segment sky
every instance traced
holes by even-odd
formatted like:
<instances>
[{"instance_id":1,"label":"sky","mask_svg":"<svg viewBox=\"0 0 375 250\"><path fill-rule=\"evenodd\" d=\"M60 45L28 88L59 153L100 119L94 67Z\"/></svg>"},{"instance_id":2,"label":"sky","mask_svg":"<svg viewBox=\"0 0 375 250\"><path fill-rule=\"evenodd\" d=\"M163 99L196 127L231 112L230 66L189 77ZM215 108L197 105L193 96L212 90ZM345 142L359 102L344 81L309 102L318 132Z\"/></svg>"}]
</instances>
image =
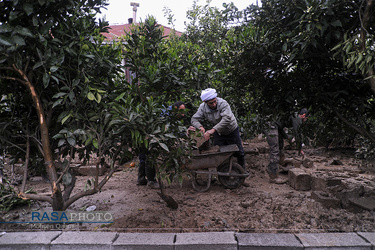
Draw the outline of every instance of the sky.
<instances>
[{"instance_id":1,"label":"sky","mask_svg":"<svg viewBox=\"0 0 375 250\"><path fill-rule=\"evenodd\" d=\"M105 14L105 19L108 21L110 25L117 24L127 24L129 18L133 18L133 7L129 4L132 2L139 3L139 7L137 7L136 18L137 22L145 20L147 16L151 15L154 16L159 24L169 27L167 18L164 17L163 8L167 7L171 10L175 20L174 23L176 30L183 32L185 28L184 22L188 21L186 17L186 12L192 8L194 0L119 0L109 0L108 3L107 10L103 9L102 12L102 18ZM218 7L219 9L223 9L222 4L224 2L228 3L233 2L236 7L240 10L244 9L248 6L253 3L255 4L257 0L212 0L210 4L211 7ZM198 0L197 5L206 5L206 0Z\"/></svg>"}]
</instances>

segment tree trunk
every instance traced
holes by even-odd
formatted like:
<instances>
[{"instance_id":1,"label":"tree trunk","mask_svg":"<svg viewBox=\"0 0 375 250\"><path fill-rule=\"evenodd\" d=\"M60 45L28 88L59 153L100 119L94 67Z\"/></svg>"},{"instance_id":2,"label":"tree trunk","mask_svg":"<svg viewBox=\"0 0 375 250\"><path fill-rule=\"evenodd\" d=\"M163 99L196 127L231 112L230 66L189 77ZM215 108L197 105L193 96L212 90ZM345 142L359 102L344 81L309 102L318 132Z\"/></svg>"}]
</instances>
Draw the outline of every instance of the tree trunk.
<instances>
[{"instance_id":1,"label":"tree trunk","mask_svg":"<svg viewBox=\"0 0 375 250\"><path fill-rule=\"evenodd\" d=\"M360 35L361 37L361 51L364 52L366 51L366 45L367 33L370 27L370 16L374 7L374 0L368 0L364 9L364 11L362 21L362 27ZM374 72L373 68L369 68L367 72L366 78L367 77L371 77L368 81L372 91L375 95L375 79Z\"/></svg>"},{"instance_id":2,"label":"tree trunk","mask_svg":"<svg viewBox=\"0 0 375 250\"><path fill-rule=\"evenodd\" d=\"M46 119L41 101L33 85L29 80L25 73L14 65L12 66L18 74L22 77L23 81L22 80L23 84L27 87L30 92L38 115L40 127L42 146L44 155L44 159L46 168L49 178L51 182L52 196L52 207L54 211L62 211L64 207L64 203L62 193L60 187L56 182L58 178L51 148L49 137L49 133Z\"/></svg>"}]
</instances>

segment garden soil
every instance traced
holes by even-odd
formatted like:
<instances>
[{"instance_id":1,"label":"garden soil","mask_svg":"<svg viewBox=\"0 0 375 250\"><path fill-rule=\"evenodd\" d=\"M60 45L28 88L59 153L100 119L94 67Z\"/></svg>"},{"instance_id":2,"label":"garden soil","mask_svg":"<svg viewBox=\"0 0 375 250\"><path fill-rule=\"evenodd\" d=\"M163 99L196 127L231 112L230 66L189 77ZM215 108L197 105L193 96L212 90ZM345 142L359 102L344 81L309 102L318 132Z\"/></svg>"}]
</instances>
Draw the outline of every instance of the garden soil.
<instances>
[{"instance_id":1,"label":"garden soil","mask_svg":"<svg viewBox=\"0 0 375 250\"><path fill-rule=\"evenodd\" d=\"M89 207L93 208L97 211L109 211L115 220L109 224L76 224L61 228L65 230L133 232L191 232L224 231L281 233L314 232L352 232L357 231L368 232L375 231L375 176L372 163L360 161L354 157L354 150L350 148L337 148L329 150L306 148L305 152L310 164L295 164L303 160L294 150L286 150L286 158L293 159L294 165L288 165L279 175L287 180L292 168L299 168L313 176L323 177L314 180L323 180L321 185L315 184L308 190L299 190L291 186L291 181L281 185L270 183L266 170L268 162L268 146L264 140L254 140L243 143L246 153L247 170L250 175L245 180L245 184L235 189L228 189L215 180L207 192L198 192L193 189L190 175L185 175L183 183L173 183L165 187L165 192L178 203L178 209L173 209L157 194L158 190L136 185L138 161L134 160L135 166L129 162L118 169L100 193L82 198L71 205L68 211L83 211ZM50 211L49 204L42 202L33 202L32 206L13 209L0 219L11 221L30 221L31 211ZM50 193L50 186L39 177L31 177L26 188L31 188L39 193ZM31 228L25 223L22 227L9 224L2 224L4 230L38 230L38 228ZM77 176L76 190L82 190L89 176ZM40 226L40 230L53 229Z\"/></svg>"}]
</instances>

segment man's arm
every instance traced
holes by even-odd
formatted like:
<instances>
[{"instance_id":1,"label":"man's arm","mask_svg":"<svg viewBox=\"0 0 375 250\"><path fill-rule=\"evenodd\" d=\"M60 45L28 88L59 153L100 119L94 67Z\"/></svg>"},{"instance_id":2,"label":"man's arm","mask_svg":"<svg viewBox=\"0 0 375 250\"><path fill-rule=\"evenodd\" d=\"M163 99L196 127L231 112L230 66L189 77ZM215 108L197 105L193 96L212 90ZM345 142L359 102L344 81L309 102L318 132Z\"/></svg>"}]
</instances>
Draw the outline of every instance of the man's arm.
<instances>
[{"instance_id":1,"label":"man's arm","mask_svg":"<svg viewBox=\"0 0 375 250\"><path fill-rule=\"evenodd\" d=\"M233 113L232 112L229 104L225 101L223 101L223 102L220 106L220 114L222 118L219 123L218 123L212 128L220 134L231 126L231 123L234 122L235 118Z\"/></svg>"},{"instance_id":2,"label":"man's arm","mask_svg":"<svg viewBox=\"0 0 375 250\"><path fill-rule=\"evenodd\" d=\"M202 106L202 104L201 104L196 113L192 116L191 121L191 125L198 129L200 129L202 132L203 133L205 132L204 128L200 122L200 120L203 120L204 118L204 114Z\"/></svg>"}]
</instances>

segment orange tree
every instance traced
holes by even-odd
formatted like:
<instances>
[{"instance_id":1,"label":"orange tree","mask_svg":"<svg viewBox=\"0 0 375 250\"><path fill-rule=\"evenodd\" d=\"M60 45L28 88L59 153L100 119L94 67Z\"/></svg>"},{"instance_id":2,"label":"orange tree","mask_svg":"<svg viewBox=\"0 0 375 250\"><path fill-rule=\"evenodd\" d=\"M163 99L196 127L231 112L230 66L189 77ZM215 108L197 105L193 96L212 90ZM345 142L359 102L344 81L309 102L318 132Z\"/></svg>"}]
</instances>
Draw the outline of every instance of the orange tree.
<instances>
[{"instance_id":1,"label":"orange tree","mask_svg":"<svg viewBox=\"0 0 375 250\"><path fill-rule=\"evenodd\" d=\"M186 125L175 114L176 110L168 110L170 105L179 100L186 101L185 93L190 87L182 79L185 67L173 45L177 41L177 37L170 37L173 41L164 38L162 27L158 25L154 17L149 16L145 21L133 26L130 32L124 36L122 44L126 63L125 65L133 74L132 85L124 81L123 85L122 94L118 97L116 105L113 105L113 112L117 119L113 121L116 133L122 137L130 137L134 139L128 143L135 153L146 153L150 167L155 168L158 175L169 182L176 180L181 181L182 175L181 166L186 164L190 156L191 150L191 142L186 136Z\"/></svg>"},{"instance_id":2,"label":"orange tree","mask_svg":"<svg viewBox=\"0 0 375 250\"><path fill-rule=\"evenodd\" d=\"M2 13L0 20L0 94L1 150L17 159L21 157L25 162L26 168L38 168L47 173L51 184L51 195L26 194L24 190L27 174L25 170L24 184L19 194L21 198L49 201L54 210L64 210L80 197L98 192L109 178L104 178L100 183L97 177L91 188L71 196L75 181L74 174L70 166L70 160L78 153L81 159L88 160L90 153L98 153L100 163L104 154L112 153L114 161L119 153L114 151L103 138L110 138L108 116L105 114L116 87L113 81L119 68L119 50L115 47L105 45L100 35L105 29L106 23L95 20L95 15L106 2L100 0L88 1L46 1L1 1L0 6ZM62 161L59 169L56 161Z\"/></svg>"},{"instance_id":3,"label":"orange tree","mask_svg":"<svg viewBox=\"0 0 375 250\"><path fill-rule=\"evenodd\" d=\"M285 115L304 107L313 109L313 115L310 120L310 136L324 142L327 137L345 139L359 134L374 144L375 140L373 123L374 117L373 85L374 49L374 5L372 0L344 1L331 0L327 1L309 0L305 1L263 0L261 6L249 6L246 11L246 22L238 28L249 31L251 27L255 36L241 39L243 52L237 55L233 69L233 82L250 92L254 93L249 106L249 111L255 111L261 117Z\"/></svg>"}]
</instances>

